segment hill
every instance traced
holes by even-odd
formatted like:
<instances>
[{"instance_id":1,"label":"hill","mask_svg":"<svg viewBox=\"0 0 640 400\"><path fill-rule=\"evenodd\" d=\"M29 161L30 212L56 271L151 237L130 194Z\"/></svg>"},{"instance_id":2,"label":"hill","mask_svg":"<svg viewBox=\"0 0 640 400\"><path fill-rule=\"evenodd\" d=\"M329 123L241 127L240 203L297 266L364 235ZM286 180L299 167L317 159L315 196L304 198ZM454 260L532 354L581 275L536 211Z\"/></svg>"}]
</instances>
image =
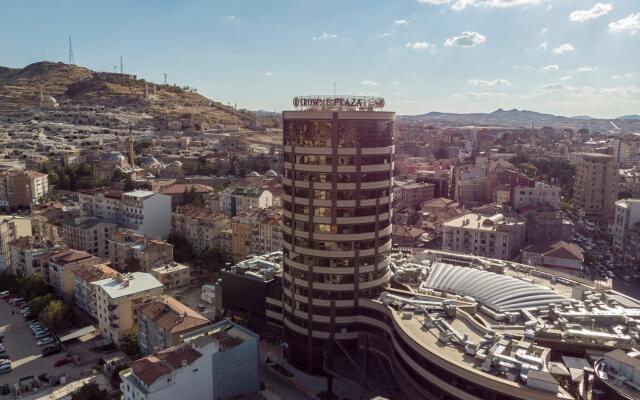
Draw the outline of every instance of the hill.
<instances>
[{"instance_id":1,"label":"hill","mask_svg":"<svg viewBox=\"0 0 640 400\"><path fill-rule=\"evenodd\" d=\"M439 124L455 126L473 125L484 126L511 127L530 127L534 125L538 127L547 126L558 128L587 129L594 132L616 132L620 130L624 132L640 130L640 120L632 116L622 117L610 120L593 118L585 116L568 117L517 109L507 110L499 109L490 113L473 113L463 114L453 113L431 112L425 114L409 116L401 116L400 120L417 121L432 124Z\"/></svg>"},{"instance_id":2,"label":"hill","mask_svg":"<svg viewBox=\"0 0 640 400\"><path fill-rule=\"evenodd\" d=\"M101 72L95 72L79 66L44 61L32 64L21 69L0 67L0 116L22 109L37 107L40 101L40 94L54 97L60 104L98 105L149 114L155 117L160 126L168 126L199 129L203 127L224 124L255 125L255 118L251 113L238 110L207 98L190 89L169 85L159 85L150 83L133 75Z\"/></svg>"}]
</instances>

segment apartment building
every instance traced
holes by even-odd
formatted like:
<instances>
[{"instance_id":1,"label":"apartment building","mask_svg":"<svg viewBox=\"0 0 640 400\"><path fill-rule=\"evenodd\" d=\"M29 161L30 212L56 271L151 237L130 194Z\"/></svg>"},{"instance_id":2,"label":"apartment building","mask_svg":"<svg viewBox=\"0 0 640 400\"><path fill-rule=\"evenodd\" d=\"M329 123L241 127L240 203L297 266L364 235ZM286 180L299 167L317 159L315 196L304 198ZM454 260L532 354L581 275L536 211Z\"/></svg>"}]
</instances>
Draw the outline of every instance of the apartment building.
<instances>
[{"instance_id":1,"label":"apartment building","mask_svg":"<svg viewBox=\"0 0 640 400\"><path fill-rule=\"evenodd\" d=\"M190 272L191 268L189 266L173 261L172 261L165 264L152 268L150 272L164 285L166 289L173 289L188 286L190 283Z\"/></svg>"},{"instance_id":2,"label":"apartment building","mask_svg":"<svg viewBox=\"0 0 640 400\"><path fill-rule=\"evenodd\" d=\"M260 209L252 208L232 218L231 226L232 234L232 253L235 262L239 262L246 258L249 254L260 255L280 250L282 243L282 209L277 207L271 207Z\"/></svg>"},{"instance_id":3,"label":"apartment building","mask_svg":"<svg viewBox=\"0 0 640 400\"><path fill-rule=\"evenodd\" d=\"M32 230L31 220L27 218L5 215L0 217L0 272L5 271L11 266L11 255L9 243L19 238L31 236Z\"/></svg>"},{"instance_id":4,"label":"apartment building","mask_svg":"<svg viewBox=\"0 0 640 400\"><path fill-rule=\"evenodd\" d=\"M516 210L526 206L530 206L543 205L549 207L553 210L560 210L561 192L559 187L546 184L542 182L535 182L534 187L524 186L515 186L513 193L513 208Z\"/></svg>"},{"instance_id":5,"label":"apartment building","mask_svg":"<svg viewBox=\"0 0 640 400\"><path fill-rule=\"evenodd\" d=\"M522 249L522 263L524 264L562 269L570 271L582 271L584 259L583 255L578 246L574 244L560 240L535 244L530 245Z\"/></svg>"},{"instance_id":6,"label":"apartment building","mask_svg":"<svg viewBox=\"0 0 640 400\"><path fill-rule=\"evenodd\" d=\"M119 273L105 264L95 264L74 271L74 298L75 304L93 318L98 319L97 308L97 294L96 286L92 284L94 282L117 277Z\"/></svg>"},{"instance_id":7,"label":"apartment building","mask_svg":"<svg viewBox=\"0 0 640 400\"><path fill-rule=\"evenodd\" d=\"M30 207L34 205L39 204L50 191L47 175L36 171L18 170L11 170L0 173L0 207L6 208Z\"/></svg>"},{"instance_id":8,"label":"apartment building","mask_svg":"<svg viewBox=\"0 0 640 400\"><path fill-rule=\"evenodd\" d=\"M96 217L81 217L64 221L61 226L62 237L66 243L74 249L83 250L95 256L102 258L108 257L109 253L109 241L117 228L116 224Z\"/></svg>"},{"instance_id":9,"label":"apartment building","mask_svg":"<svg viewBox=\"0 0 640 400\"><path fill-rule=\"evenodd\" d=\"M517 218L507 216L496 210L485 208L455 217L443 223L443 242L442 249L446 251L452 251L506 260L518 255L526 237L526 222Z\"/></svg>"},{"instance_id":10,"label":"apartment building","mask_svg":"<svg viewBox=\"0 0 640 400\"><path fill-rule=\"evenodd\" d=\"M13 275L24 274L40 274L47 279L47 269L46 271L47 256L62 248L62 247L42 238L29 236L25 236L14 240L9 243L11 265L9 270Z\"/></svg>"},{"instance_id":11,"label":"apartment building","mask_svg":"<svg viewBox=\"0 0 640 400\"><path fill-rule=\"evenodd\" d=\"M608 219L614 217L615 211L615 204L618 194L618 175L614 157L610 155L597 153L582 153L581 159L577 164L573 200L574 204L588 216L602 217Z\"/></svg>"},{"instance_id":12,"label":"apartment building","mask_svg":"<svg viewBox=\"0 0 640 400\"><path fill-rule=\"evenodd\" d=\"M196 252L203 252L212 248L221 248L221 232L231 227L231 220L229 216L225 214L211 211L203 207L187 207L180 207L172 215L172 231L184 237Z\"/></svg>"},{"instance_id":13,"label":"apartment building","mask_svg":"<svg viewBox=\"0 0 640 400\"><path fill-rule=\"evenodd\" d=\"M163 241L151 239L130 231L116 231L108 241L109 249L109 259L112 265L121 270L126 270L127 266L127 259L134 256L139 262L141 271L149 272L153 267L173 261L173 245Z\"/></svg>"},{"instance_id":14,"label":"apartment building","mask_svg":"<svg viewBox=\"0 0 640 400\"><path fill-rule=\"evenodd\" d=\"M624 199L615 202L615 216L611 229L613 236L613 250L617 259L625 265L640 267L640 241L638 241L640 226L640 199Z\"/></svg>"},{"instance_id":15,"label":"apartment building","mask_svg":"<svg viewBox=\"0 0 640 400\"><path fill-rule=\"evenodd\" d=\"M64 249L51 254L48 259L48 270L49 282L57 295L67 301L71 301L75 294L75 272L82 269L99 262L99 259L87 252L73 249Z\"/></svg>"},{"instance_id":16,"label":"apartment building","mask_svg":"<svg viewBox=\"0 0 640 400\"><path fill-rule=\"evenodd\" d=\"M401 185L399 189L400 195L399 200L402 200L406 206L413 207L417 207L423 202L430 200L434 198L434 193L435 185L427 183L406 183L408 184Z\"/></svg>"},{"instance_id":17,"label":"apartment building","mask_svg":"<svg viewBox=\"0 0 640 400\"><path fill-rule=\"evenodd\" d=\"M169 234L171 225L171 197L166 195L149 191L139 190L128 192L99 188L98 189L78 190L80 208L83 216L101 218L105 220L137 231L141 234L153 237L165 238Z\"/></svg>"},{"instance_id":18,"label":"apartment building","mask_svg":"<svg viewBox=\"0 0 640 400\"><path fill-rule=\"evenodd\" d=\"M133 362L130 368L120 372L122 400L166 400L187 397L195 399L212 399L235 398L255 393L260 389L259 358L259 339L256 334L228 320L224 320L219 323L196 330L183 336L184 343L167 349Z\"/></svg>"},{"instance_id":19,"label":"apartment building","mask_svg":"<svg viewBox=\"0 0 640 400\"><path fill-rule=\"evenodd\" d=\"M228 188L219 193L220 211L232 216L246 211L250 208L265 208L273 206L273 194L268 190L257 188L236 187L238 188Z\"/></svg>"},{"instance_id":20,"label":"apartment building","mask_svg":"<svg viewBox=\"0 0 640 400\"><path fill-rule=\"evenodd\" d=\"M97 312L100 331L104 339L117 345L120 343L120 338L125 334L137 329L135 322L135 308L143 303L152 301L161 297L163 290L162 284L149 273L135 272L131 273L120 274L116 277L109 278L91 283L96 286Z\"/></svg>"},{"instance_id":21,"label":"apartment building","mask_svg":"<svg viewBox=\"0 0 640 400\"><path fill-rule=\"evenodd\" d=\"M123 221L125 225L137 230L140 234L152 237L165 238L170 233L171 225L171 197L166 195L149 191L138 190L124 193L122 199Z\"/></svg>"},{"instance_id":22,"label":"apartment building","mask_svg":"<svg viewBox=\"0 0 640 400\"><path fill-rule=\"evenodd\" d=\"M162 298L148 303L144 303L136 309L137 320L138 324L138 335L140 350L142 354L147 355L181 344L180 336L197 329L201 328L210 324L210 322L207 318L170 296L163 296Z\"/></svg>"}]
</instances>

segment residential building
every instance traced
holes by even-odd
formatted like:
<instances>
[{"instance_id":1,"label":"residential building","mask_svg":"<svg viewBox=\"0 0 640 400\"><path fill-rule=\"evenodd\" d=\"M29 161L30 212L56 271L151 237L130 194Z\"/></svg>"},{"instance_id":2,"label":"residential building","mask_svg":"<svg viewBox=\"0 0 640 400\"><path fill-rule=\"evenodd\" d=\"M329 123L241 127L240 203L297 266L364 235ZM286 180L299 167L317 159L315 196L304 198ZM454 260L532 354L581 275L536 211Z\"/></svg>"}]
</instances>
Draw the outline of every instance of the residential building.
<instances>
[{"instance_id":1,"label":"residential building","mask_svg":"<svg viewBox=\"0 0 640 400\"><path fill-rule=\"evenodd\" d=\"M97 306L97 287L91 283L109 278L116 278L119 273L105 264L94 264L74 271L74 277L75 281L74 286L75 293L74 298L75 304L93 318L98 319Z\"/></svg>"},{"instance_id":2,"label":"residential building","mask_svg":"<svg viewBox=\"0 0 640 400\"><path fill-rule=\"evenodd\" d=\"M94 189L78 190L79 205L81 210L82 216L101 218L105 220L116 224L121 223L123 214L122 205L122 200L123 192L118 190L113 190L106 188L98 188Z\"/></svg>"},{"instance_id":3,"label":"residential building","mask_svg":"<svg viewBox=\"0 0 640 400\"><path fill-rule=\"evenodd\" d=\"M260 209L252 208L233 217L231 221L232 239L232 253L235 262L239 262L251 254L256 255L260 255L280 250L282 241L282 209L277 207L269 207Z\"/></svg>"},{"instance_id":4,"label":"residential building","mask_svg":"<svg viewBox=\"0 0 640 400\"><path fill-rule=\"evenodd\" d=\"M418 247L424 234L425 234L424 230L419 228L403 225L394 224L392 231L392 241L394 246L403 247Z\"/></svg>"},{"instance_id":5,"label":"residential building","mask_svg":"<svg viewBox=\"0 0 640 400\"><path fill-rule=\"evenodd\" d=\"M393 169L395 112L373 111L382 107L382 99L373 99L325 98L314 99L303 97L296 99L299 111L284 111L283 150L283 239L284 335L289 347L289 362L308 372L321 373L329 332L336 332L336 339L353 346L358 334L351 322L358 320L358 299L374 297L390 281L389 256L391 250L392 174ZM331 315L341 316L330 323ZM335 314L331 312L330 304L335 304Z\"/></svg>"},{"instance_id":6,"label":"residential building","mask_svg":"<svg viewBox=\"0 0 640 400\"><path fill-rule=\"evenodd\" d=\"M546 184L542 182L535 182L534 187L524 186L517 186L514 188L513 209L519 209L526 206L539 205L545 205L554 210L559 210L560 208L561 192L559 187Z\"/></svg>"},{"instance_id":7,"label":"residential building","mask_svg":"<svg viewBox=\"0 0 640 400\"><path fill-rule=\"evenodd\" d=\"M201 253L213 248L222 249L221 236L221 231L229 229L231 225L231 221L228 215L221 213L211 211L203 207L196 207L186 206L184 207L178 207L177 211L173 213L171 218L172 224L172 232L184 237L194 250Z\"/></svg>"},{"instance_id":8,"label":"residential building","mask_svg":"<svg viewBox=\"0 0 640 400\"><path fill-rule=\"evenodd\" d=\"M29 207L41 203L50 190L48 182L48 175L36 171L20 170L12 170L0 173L0 206L6 209L10 208Z\"/></svg>"},{"instance_id":9,"label":"residential building","mask_svg":"<svg viewBox=\"0 0 640 400\"><path fill-rule=\"evenodd\" d=\"M6 215L2 215L0 218L0 271L5 271L11 266L11 255L9 243L19 238L30 236L32 235L32 227L30 219L21 217Z\"/></svg>"},{"instance_id":10,"label":"residential building","mask_svg":"<svg viewBox=\"0 0 640 400\"><path fill-rule=\"evenodd\" d=\"M521 250L522 254L522 263L530 265L541 266L564 269L572 271L582 271L584 260L583 254L578 246L574 244L561 240L559 241L542 243L529 245Z\"/></svg>"},{"instance_id":11,"label":"residential building","mask_svg":"<svg viewBox=\"0 0 640 400\"><path fill-rule=\"evenodd\" d=\"M48 255L48 272L49 282L57 296L61 297L68 302L72 300L75 294L75 272L82 269L99 262L98 258L86 252L72 249L64 249Z\"/></svg>"},{"instance_id":12,"label":"residential building","mask_svg":"<svg viewBox=\"0 0 640 400\"><path fill-rule=\"evenodd\" d=\"M173 246L165 241L150 239L146 237L130 231L116 231L108 242L109 246L109 259L112 265L124 272L127 268L127 258L132 257L138 260L141 271L149 272L153 267L173 261Z\"/></svg>"},{"instance_id":13,"label":"residential building","mask_svg":"<svg viewBox=\"0 0 640 400\"><path fill-rule=\"evenodd\" d=\"M413 207L418 207L422 203L426 201L430 200L434 198L434 191L435 185L428 183L407 183L407 184L400 186L400 200L402 200L406 206Z\"/></svg>"},{"instance_id":14,"label":"residential building","mask_svg":"<svg viewBox=\"0 0 640 400\"><path fill-rule=\"evenodd\" d=\"M490 207L486 207L453 218L443 223L443 250L459 252L488 257L507 260L517 256L525 240L526 228L526 222L518 218L506 216L501 212Z\"/></svg>"},{"instance_id":15,"label":"residential building","mask_svg":"<svg viewBox=\"0 0 640 400\"><path fill-rule=\"evenodd\" d=\"M165 400L188 397L194 399L220 399L237 398L255 393L260 389L259 356L259 339L257 335L226 319L216 324L196 330L183 336L184 343L135 361L131 364L131 368L120 372L122 400Z\"/></svg>"},{"instance_id":16,"label":"residential building","mask_svg":"<svg viewBox=\"0 0 640 400\"><path fill-rule=\"evenodd\" d=\"M130 192L123 193L122 201L123 219L123 224L136 230L141 234L149 237L166 238L171 229L171 197L160 193L156 193L149 191L138 190Z\"/></svg>"},{"instance_id":17,"label":"residential building","mask_svg":"<svg viewBox=\"0 0 640 400\"><path fill-rule=\"evenodd\" d=\"M70 206L59 203L46 203L32 208L31 217L31 223L34 236L41 236L55 241L61 238L61 231L60 227L63 222L80 216L80 210L79 206Z\"/></svg>"},{"instance_id":18,"label":"residential building","mask_svg":"<svg viewBox=\"0 0 640 400\"><path fill-rule=\"evenodd\" d=\"M72 248L85 251L95 256L102 258L108 257L109 253L109 240L117 229L116 224L96 217L78 217L63 222L60 226L63 240Z\"/></svg>"},{"instance_id":19,"label":"residential building","mask_svg":"<svg viewBox=\"0 0 640 400\"><path fill-rule=\"evenodd\" d=\"M568 241L572 238L574 231L574 224L561 210L549 210L548 206L539 208L526 205L518 210L518 215L522 218L526 219L527 223L526 230L526 242L530 244L553 241L563 240Z\"/></svg>"},{"instance_id":20,"label":"residential building","mask_svg":"<svg viewBox=\"0 0 640 400\"><path fill-rule=\"evenodd\" d=\"M276 338L280 335L283 325L282 280L282 251L253 257L236 264L229 270L222 271L221 291L222 295L222 307L233 320L244 325L261 336Z\"/></svg>"},{"instance_id":21,"label":"residential building","mask_svg":"<svg viewBox=\"0 0 640 400\"><path fill-rule=\"evenodd\" d=\"M593 153L583 153L581 160L577 163L574 187L573 201L576 206L588 216L601 217L606 219L610 219L614 217L615 209L615 204L618 194L618 175L616 165L613 156L607 154Z\"/></svg>"},{"instance_id":22,"label":"residential building","mask_svg":"<svg viewBox=\"0 0 640 400\"><path fill-rule=\"evenodd\" d=\"M47 279L47 275L46 264L48 255L62 248L62 247L40 237L25 236L14 240L9 243L11 265L9 271L14 275L22 275L39 274Z\"/></svg>"},{"instance_id":23,"label":"residential building","mask_svg":"<svg viewBox=\"0 0 640 400\"><path fill-rule=\"evenodd\" d=\"M190 272L191 268L189 266L173 261L172 261L162 265L152 268L150 272L164 285L166 289L174 289L189 286L190 282Z\"/></svg>"},{"instance_id":24,"label":"residential building","mask_svg":"<svg viewBox=\"0 0 640 400\"><path fill-rule=\"evenodd\" d=\"M443 222L464 212L458 203L451 199L440 197L424 202L421 206L422 228L425 229L437 232L441 232Z\"/></svg>"},{"instance_id":25,"label":"residential building","mask_svg":"<svg viewBox=\"0 0 640 400\"><path fill-rule=\"evenodd\" d=\"M219 193L220 210L225 213L232 216L246 211L250 208L265 208L273 206L273 194L268 190L257 188L238 187L236 188L228 188Z\"/></svg>"},{"instance_id":26,"label":"residential building","mask_svg":"<svg viewBox=\"0 0 640 400\"><path fill-rule=\"evenodd\" d=\"M617 259L625 265L634 266L640 264L639 252L640 242L636 241L637 237L634 231L637 230L637 226L640 222L640 199L624 199L615 202L615 217L612 225L613 243L613 250Z\"/></svg>"},{"instance_id":27,"label":"residential building","mask_svg":"<svg viewBox=\"0 0 640 400\"><path fill-rule=\"evenodd\" d=\"M146 303L137 307L136 311L138 327L138 338L141 353L145 355L153 354L157 352L181 344L180 336L197 329L201 328L210 324L209 320L192 309L170 296L164 296L160 299Z\"/></svg>"},{"instance_id":28,"label":"residential building","mask_svg":"<svg viewBox=\"0 0 640 400\"><path fill-rule=\"evenodd\" d=\"M185 205L185 197L193 196L194 199L198 199L202 203L204 203L204 197L215 190L209 186L198 184L189 184L181 183L179 184L174 184L161 190L160 193L171 197L172 209L175 210L178 206Z\"/></svg>"},{"instance_id":29,"label":"residential building","mask_svg":"<svg viewBox=\"0 0 640 400\"><path fill-rule=\"evenodd\" d=\"M135 272L131 273L120 274L116 277L109 278L91 283L96 286L97 312L100 332L103 338L118 345L122 336L138 329L135 320L135 307L161 297L163 290L163 285L149 273Z\"/></svg>"}]
</instances>

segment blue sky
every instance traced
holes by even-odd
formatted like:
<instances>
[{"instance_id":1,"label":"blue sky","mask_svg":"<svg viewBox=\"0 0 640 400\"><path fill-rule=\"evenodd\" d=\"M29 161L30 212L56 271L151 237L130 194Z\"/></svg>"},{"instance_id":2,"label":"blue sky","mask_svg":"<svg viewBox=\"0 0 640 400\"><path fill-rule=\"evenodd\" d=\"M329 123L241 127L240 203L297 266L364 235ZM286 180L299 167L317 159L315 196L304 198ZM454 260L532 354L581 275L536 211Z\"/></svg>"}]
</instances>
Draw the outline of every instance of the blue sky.
<instances>
[{"instance_id":1,"label":"blue sky","mask_svg":"<svg viewBox=\"0 0 640 400\"><path fill-rule=\"evenodd\" d=\"M0 8L0 66L21 67L40 60L67 61L67 36L72 35L76 63L97 70L111 70L124 57L125 71L161 83L165 71L171 83L194 86L209 97L246 108L278 111L291 108L291 100L296 95L331 94L335 80L338 94L376 94L385 97L388 109L406 114L433 111L462 112L488 112L500 107L525 109L567 115L589 115L608 118L626 114L640 114L640 0L331 0L135 1L23 1L3 2Z\"/></svg>"}]
</instances>

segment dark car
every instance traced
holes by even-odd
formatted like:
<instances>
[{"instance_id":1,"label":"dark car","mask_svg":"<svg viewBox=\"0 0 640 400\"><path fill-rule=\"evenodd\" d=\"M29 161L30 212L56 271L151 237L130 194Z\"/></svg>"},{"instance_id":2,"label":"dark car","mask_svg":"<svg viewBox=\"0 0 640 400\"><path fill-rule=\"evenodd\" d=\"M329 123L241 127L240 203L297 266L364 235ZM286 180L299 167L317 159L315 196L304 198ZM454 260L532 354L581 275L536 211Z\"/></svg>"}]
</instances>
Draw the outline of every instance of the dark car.
<instances>
[{"instance_id":1,"label":"dark car","mask_svg":"<svg viewBox=\"0 0 640 400\"><path fill-rule=\"evenodd\" d=\"M48 346L43 348L42 351L42 356L44 357L51 356L51 355L59 353L61 351L59 347L60 346L54 345L52 346Z\"/></svg>"}]
</instances>

